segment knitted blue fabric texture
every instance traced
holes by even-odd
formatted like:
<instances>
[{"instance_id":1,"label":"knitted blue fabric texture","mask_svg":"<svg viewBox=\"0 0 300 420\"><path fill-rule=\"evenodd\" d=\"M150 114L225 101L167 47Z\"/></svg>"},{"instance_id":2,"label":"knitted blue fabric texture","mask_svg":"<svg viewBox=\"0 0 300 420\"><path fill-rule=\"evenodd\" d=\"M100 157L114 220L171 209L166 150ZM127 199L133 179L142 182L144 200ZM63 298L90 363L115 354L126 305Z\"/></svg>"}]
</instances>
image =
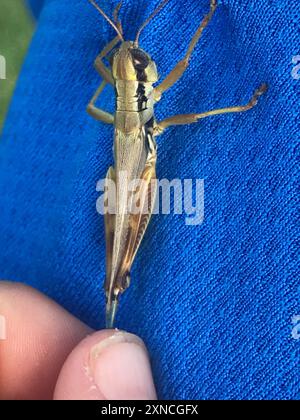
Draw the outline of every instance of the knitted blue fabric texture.
<instances>
[{"instance_id":1,"label":"knitted blue fabric texture","mask_svg":"<svg viewBox=\"0 0 300 420\"><path fill-rule=\"evenodd\" d=\"M247 113L216 116L193 125L170 128L158 140L158 178L205 178L205 220L200 226L186 226L185 215L154 215L135 262L130 289L122 296L116 326L140 335L148 345L159 397L167 399L298 399L300 394L300 342L292 337L292 317L300 314L296 224L297 145L299 137L299 81L292 77L292 57L299 54L299 26L300 4L298 0L223 0L195 50L188 70L157 106L157 119L181 113L201 112L218 107L247 103L255 89L263 82L269 83L269 90L256 108ZM86 106L101 81L93 66L93 60L103 47L115 36L113 31L87 0L45 0L34 37L13 98L0 145L0 196L1 200L0 237L0 277L28 283L45 293L94 328L104 328L104 305L105 249L103 217L97 214L95 206L99 194L96 190L97 181L104 177L112 159L113 128L95 121L86 114ZM183 57L193 33L209 6L209 0L171 1L142 33L140 44L156 61L161 77L165 77L177 61ZM133 39L140 25L158 3L154 0L140 1L124 0L121 13L126 39ZM102 108L112 111L114 106L113 90L108 87L101 98ZM114 4L103 3L108 13L112 13Z\"/></svg>"}]
</instances>

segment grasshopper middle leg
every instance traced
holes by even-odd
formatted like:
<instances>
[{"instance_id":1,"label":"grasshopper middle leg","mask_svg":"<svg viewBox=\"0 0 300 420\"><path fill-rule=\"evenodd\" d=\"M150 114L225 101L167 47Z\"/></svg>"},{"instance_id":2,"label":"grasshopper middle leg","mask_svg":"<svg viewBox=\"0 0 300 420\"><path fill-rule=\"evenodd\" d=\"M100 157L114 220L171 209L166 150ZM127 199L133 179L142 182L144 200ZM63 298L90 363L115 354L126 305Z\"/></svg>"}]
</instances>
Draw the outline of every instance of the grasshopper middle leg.
<instances>
[{"instance_id":1,"label":"grasshopper middle leg","mask_svg":"<svg viewBox=\"0 0 300 420\"><path fill-rule=\"evenodd\" d=\"M93 97L88 105L87 110L88 114L90 115L97 120L110 124L114 124L114 116L111 114L97 107L96 106L95 104L98 98L102 92L106 84L106 81L103 81L100 86L97 90Z\"/></svg>"},{"instance_id":2,"label":"grasshopper middle leg","mask_svg":"<svg viewBox=\"0 0 300 420\"><path fill-rule=\"evenodd\" d=\"M202 113L196 114L183 114L170 117L156 124L154 131L154 135L157 136L161 134L165 129L173 125L182 125L194 123L198 122L201 119L211 116L223 114L228 113L234 113L247 111L253 108L257 103L260 96L266 92L267 88L267 84L262 84L254 93L249 103L245 105L229 107L225 108L217 109Z\"/></svg>"}]
</instances>

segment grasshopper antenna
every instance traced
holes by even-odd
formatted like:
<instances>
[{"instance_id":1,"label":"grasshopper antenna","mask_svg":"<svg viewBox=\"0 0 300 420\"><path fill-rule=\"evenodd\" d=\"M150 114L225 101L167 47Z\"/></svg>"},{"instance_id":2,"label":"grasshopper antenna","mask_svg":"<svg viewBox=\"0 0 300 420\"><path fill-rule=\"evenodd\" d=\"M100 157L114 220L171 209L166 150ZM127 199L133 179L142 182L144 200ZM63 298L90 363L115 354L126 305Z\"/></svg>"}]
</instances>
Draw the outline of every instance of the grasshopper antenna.
<instances>
[{"instance_id":1,"label":"grasshopper antenna","mask_svg":"<svg viewBox=\"0 0 300 420\"><path fill-rule=\"evenodd\" d=\"M120 39L120 40L124 41L123 35L119 28L118 27L106 14L100 7L96 2L95 0L88 0L100 13L114 29L117 33Z\"/></svg>"},{"instance_id":2,"label":"grasshopper antenna","mask_svg":"<svg viewBox=\"0 0 300 420\"><path fill-rule=\"evenodd\" d=\"M142 25L139 30L136 37L135 44L138 45L140 35L143 30L148 24L163 8L169 0L163 0L149 17Z\"/></svg>"}]
</instances>

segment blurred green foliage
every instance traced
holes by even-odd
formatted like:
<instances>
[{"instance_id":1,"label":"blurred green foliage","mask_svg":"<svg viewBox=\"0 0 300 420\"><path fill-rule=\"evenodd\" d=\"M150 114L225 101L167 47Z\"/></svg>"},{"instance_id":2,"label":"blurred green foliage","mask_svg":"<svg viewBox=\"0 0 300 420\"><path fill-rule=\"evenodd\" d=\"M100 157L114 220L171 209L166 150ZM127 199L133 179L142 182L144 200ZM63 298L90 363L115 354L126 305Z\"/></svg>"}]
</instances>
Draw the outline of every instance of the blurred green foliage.
<instances>
[{"instance_id":1,"label":"blurred green foliage","mask_svg":"<svg viewBox=\"0 0 300 420\"><path fill-rule=\"evenodd\" d=\"M33 30L33 20L26 8L24 0L0 0L0 55L4 57L6 61L6 80L0 80L0 133L2 128L4 120L7 110L23 60L31 38Z\"/></svg>"}]
</instances>

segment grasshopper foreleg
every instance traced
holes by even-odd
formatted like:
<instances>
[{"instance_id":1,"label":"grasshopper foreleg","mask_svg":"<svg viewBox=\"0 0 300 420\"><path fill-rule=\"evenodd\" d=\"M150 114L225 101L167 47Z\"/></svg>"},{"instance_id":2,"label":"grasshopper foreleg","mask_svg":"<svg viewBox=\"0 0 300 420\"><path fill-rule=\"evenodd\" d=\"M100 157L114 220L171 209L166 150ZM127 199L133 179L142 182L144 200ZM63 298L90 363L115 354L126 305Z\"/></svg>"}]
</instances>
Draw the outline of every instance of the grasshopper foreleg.
<instances>
[{"instance_id":1,"label":"grasshopper foreleg","mask_svg":"<svg viewBox=\"0 0 300 420\"><path fill-rule=\"evenodd\" d=\"M94 63L94 65L96 69L100 75L106 82L107 83L113 85L114 83L113 76L112 78L111 70L104 64L103 60L110 51L121 41L117 35L102 51L97 57Z\"/></svg>"},{"instance_id":2,"label":"grasshopper foreleg","mask_svg":"<svg viewBox=\"0 0 300 420\"><path fill-rule=\"evenodd\" d=\"M210 9L209 13L205 16L193 37L190 43L187 51L184 58L180 61L177 64L169 74L154 90L154 99L158 102L161 98L162 94L176 83L180 79L187 68L192 54L194 49L200 38L204 30L207 26L211 20L216 10L217 6L217 0L211 0L210 5Z\"/></svg>"},{"instance_id":3,"label":"grasshopper foreleg","mask_svg":"<svg viewBox=\"0 0 300 420\"><path fill-rule=\"evenodd\" d=\"M198 122L201 119L211 116L223 114L228 113L234 113L247 111L253 108L257 103L259 98L262 94L266 92L267 88L267 84L262 84L255 92L252 97L248 104L244 105L217 109L202 113L198 114L183 114L170 117L156 124L154 131L154 135L157 136L161 134L165 129L173 125L182 125L194 123Z\"/></svg>"}]
</instances>

